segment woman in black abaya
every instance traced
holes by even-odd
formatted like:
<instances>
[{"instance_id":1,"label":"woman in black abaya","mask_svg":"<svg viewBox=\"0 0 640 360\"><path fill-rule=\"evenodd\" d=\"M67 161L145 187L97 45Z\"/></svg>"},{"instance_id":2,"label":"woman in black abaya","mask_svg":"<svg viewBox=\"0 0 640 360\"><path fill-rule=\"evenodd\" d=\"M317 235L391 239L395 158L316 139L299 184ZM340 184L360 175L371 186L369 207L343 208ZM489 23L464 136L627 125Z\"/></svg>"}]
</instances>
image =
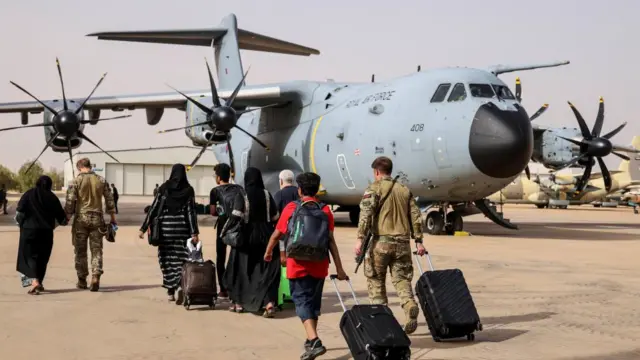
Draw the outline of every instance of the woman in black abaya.
<instances>
[{"instance_id":1,"label":"woman in black abaya","mask_svg":"<svg viewBox=\"0 0 640 360\"><path fill-rule=\"evenodd\" d=\"M41 176L37 181L35 187L24 193L19 201L16 211L16 220L20 227L20 238L16 270L32 280L32 286L28 293L34 295L44 291L43 282L52 250L53 242L53 233L57 222L62 225L66 225L68 220L63 208L58 198L52 191L52 179L47 176Z\"/></svg>"},{"instance_id":2,"label":"woman in black abaya","mask_svg":"<svg viewBox=\"0 0 640 360\"><path fill-rule=\"evenodd\" d=\"M230 221L241 221L245 223L243 233L243 242L239 248L232 248L224 277L225 282L232 304L230 311L243 312L241 311L257 312L264 308L263 317L273 317L277 300L280 277L280 263L276 261L265 262L263 258L269 238L274 230L275 223L279 216L277 208L272 196L265 188L260 170L250 166L245 172L244 183L246 198L243 205L241 200L235 207L244 212L244 217L231 216ZM279 248L274 248L274 258L279 258Z\"/></svg>"},{"instance_id":3,"label":"woman in black abaya","mask_svg":"<svg viewBox=\"0 0 640 360\"><path fill-rule=\"evenodd\" d=\"M186 244L187 239L192 237L197 243L199 231L195 206L195 193L193 187L189 184L185 166L181 164L174 164L169 179L160 186L152 204L140 229L139 238L143 238L154 218L159 216L160 242L158 246L158 256L160 267L163 277L163 287L167 289L168 301L175 301L180 305L183 300L181 291L178 294L178 298L174 297L181 281L182 267L188 257L188 250ZM165 195L164 207L160 209L161 199Z\"/></svg>"}]
</instances>

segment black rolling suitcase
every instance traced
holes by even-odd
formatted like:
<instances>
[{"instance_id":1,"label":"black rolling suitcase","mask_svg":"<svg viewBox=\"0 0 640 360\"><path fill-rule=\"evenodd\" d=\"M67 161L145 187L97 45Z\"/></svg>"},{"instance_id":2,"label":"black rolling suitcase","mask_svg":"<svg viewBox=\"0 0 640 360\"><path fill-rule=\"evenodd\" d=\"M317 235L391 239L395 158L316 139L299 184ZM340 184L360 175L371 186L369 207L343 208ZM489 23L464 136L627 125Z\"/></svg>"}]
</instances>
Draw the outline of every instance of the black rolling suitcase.
<instances>
[{"instance_id":1,"label":"black rolling suitcase","mask_svg":"<svg viewBox=\"0 0 640 360\"><path fill-rule=\"evenodd\" d=\"M458 269L434 270L429 253L425 254L431 271L423 272L419 257L415 251L417 264L421 274L416 284L415 291L419 301L422 311L425 316L427 324L434 341L439 342L444 339L450 339L464 337L471 341L475 339L474 332L482 330L482 325L476 308L462 272Z\"/></svg>"},{"instance_id":2,"label":"black rolling suitcase","mask_svg":"<svg viewBox=\"0 0 640 360\"><path fill-rule=\"evenodd\" d=\"M334 286L344 313L340 321L340 329L354 359L359 360L381 360L385 359L402 360L410 360L411 352L410 348L411 342L389 307L385 305L362 305L358 302L350 280L347 280L356 304L351 309L347 309L343 301L336 283L337 275L329 275Z\"/></svg>"}]
</instances>

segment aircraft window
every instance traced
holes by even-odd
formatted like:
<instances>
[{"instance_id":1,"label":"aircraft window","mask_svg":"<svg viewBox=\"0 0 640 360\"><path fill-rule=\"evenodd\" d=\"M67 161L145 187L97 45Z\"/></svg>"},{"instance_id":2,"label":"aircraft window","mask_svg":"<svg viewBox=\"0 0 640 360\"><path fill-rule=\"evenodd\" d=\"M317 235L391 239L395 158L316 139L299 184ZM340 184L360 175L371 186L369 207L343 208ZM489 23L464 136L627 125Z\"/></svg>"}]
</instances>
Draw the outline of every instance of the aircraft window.
<instances>
[{"instance_id":1,"label":"aircraft window","mask_svg":"<svg viewBox=\"0 0 640 360\"><path fill-rule=\"evenodd\" d=\"M460 83L457 83L453 88L449 97L447 101L450 102L454 102L461 101L465 100L467 96L464 84Z\"/></svg>"},{"instance_id":2,"label":"aircraft window","mask_svg":"<svg viewBox=\"0 0 640 360\"><path fill-rule=\"evenodd\" d=\"M450 82L445 84L440 84L433 95L430 101L430 102L434 103L438 102L442 102L445 98L451 86Z\"/></svg>"},{"instance_id":3,"label":"aircraft window","mask_svg":"<svg viewBox=\"0 0 640 360\"><path fill-rule=\"evenodd\" d=\"M495 94L490 84L469 84L470 92L473 97L492 98L496 95Z\"/></svg>"},{"instance_id":4,"label":"aircraft window","mask_svg":"<svg viewBox=\"0 0 640 360\"><path fill-rule=\"evenodd\" d=\"M507 86L499 85L492 85L497 95L502 99L515 99L515 97L508 87Z\"/></svg>"}]
</instances>

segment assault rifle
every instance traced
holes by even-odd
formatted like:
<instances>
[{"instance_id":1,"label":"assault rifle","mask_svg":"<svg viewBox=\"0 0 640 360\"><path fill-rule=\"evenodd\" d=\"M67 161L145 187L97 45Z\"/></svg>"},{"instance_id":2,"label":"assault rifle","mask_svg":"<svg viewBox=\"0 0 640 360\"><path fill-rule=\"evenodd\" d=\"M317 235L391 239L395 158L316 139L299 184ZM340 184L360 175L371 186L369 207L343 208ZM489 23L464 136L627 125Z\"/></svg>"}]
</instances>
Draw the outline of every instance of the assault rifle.
<instances>
[{"instance_id":1,"label":"assault rifle","mask_svg":"<svg viewBox=\"0 0 640 360\"><path fill-rule=\"evenodd\" d=\"M357 272L364 259L366 255L369 250L369 247L373 237L373 233L371 231L370 227L366 231L361 248L361 253L355 259L356 263L356 267L354 273L358 273ZM393 180L390 188L388 192L381 200L377 206L371 218L371 224L378 219L377 217L385 201L391 193L395 184L399 177L398 174Z\"/></svg>"}]
</instances>

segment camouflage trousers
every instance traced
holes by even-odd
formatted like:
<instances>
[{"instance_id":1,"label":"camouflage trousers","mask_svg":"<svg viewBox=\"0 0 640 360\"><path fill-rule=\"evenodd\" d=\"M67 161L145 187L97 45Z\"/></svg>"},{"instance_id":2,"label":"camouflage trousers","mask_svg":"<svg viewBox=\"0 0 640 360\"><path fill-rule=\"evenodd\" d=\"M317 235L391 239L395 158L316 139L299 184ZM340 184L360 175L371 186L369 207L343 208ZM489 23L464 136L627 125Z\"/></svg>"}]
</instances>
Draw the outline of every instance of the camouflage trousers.
<instances>
[{"instance_id":1,"label":"camouflage trousers","mask_svg":"<svg viewBox=\"0 0 640 360\"><path fill-rule=\"evenodd\" d=\"M367 278L368 292L369 300L371 304L388 304L388 300L386 288L386 279L387 269L389 269L391 280L401 301L401 305L404 311L408 312L410 308L417 307L412 287L413 269L412 254L409 238L397 238L386 236L381 236L378 238L374 238L369 248L364 260L364 273Z\"/></svg>"},{"instance_id":2,"label":"camouflage trousers","mask_svg":"<svg viewBox=\"0 0 640 360\"><path fill-rule=\"evenodd\" d=\"M105 225L102 213L85 213L76 215L72 231L72 240L74 248L75 260L75 267L78 278L84 279L89 275L88 266L87 247L89 247L91 254L92 275L103 275L103 238L105 234Z\"/></svg>"}]
</instances>

